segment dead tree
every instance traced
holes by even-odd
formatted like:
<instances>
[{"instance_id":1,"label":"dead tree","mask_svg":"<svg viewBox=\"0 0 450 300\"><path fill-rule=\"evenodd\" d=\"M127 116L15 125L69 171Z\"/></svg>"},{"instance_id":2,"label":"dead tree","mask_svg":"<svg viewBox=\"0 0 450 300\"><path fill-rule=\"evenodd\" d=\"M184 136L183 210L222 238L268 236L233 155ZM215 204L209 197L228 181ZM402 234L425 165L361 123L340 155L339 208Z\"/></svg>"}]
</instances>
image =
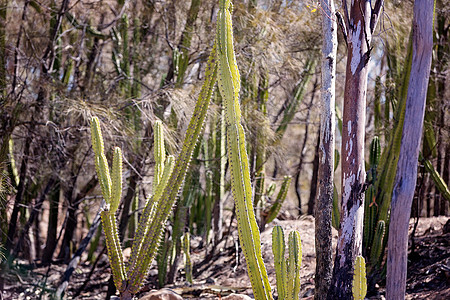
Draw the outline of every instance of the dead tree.
<instances>
[{"instance_id":1,"label":"dead tree","mask_svg":"<svg viewBox=\"0 0 450 300\"><path fill-rule=\"evenodd\" d=\"M315 209L315 225L316 265L315 288L315 299L326 299L330 285L332 276L332 233L331 231L333 191L334 171L334 153L335 149L334 145L335 125L335 84L337 41L337 25L334 17L335 13L334 0L322 0L321 5L323 9L322 16L322 28L323 36L321 77L322 75L321 102L321 108L322 112L321 117L319 154L318 187L318 191Z\"/></svg>"},{"instance_id":2,"label":"dead tree","mask_svg":"<svg viewBox=\"0 0 450 300\"><path fill-rule=\"evenodd\" d=\"M422 131L428 83L431 65L433 41L433 22L434 4L433 0L416 0L414 6L413 30L412 34L413 48L411 71L408 88L407 98L400 152L392 197L388 244L387 277L386 287L387 299L397 300L404 299L406 288L408 232L410 214L417 177L417 167L421 135Z\"/></svg>"}]
</instances>

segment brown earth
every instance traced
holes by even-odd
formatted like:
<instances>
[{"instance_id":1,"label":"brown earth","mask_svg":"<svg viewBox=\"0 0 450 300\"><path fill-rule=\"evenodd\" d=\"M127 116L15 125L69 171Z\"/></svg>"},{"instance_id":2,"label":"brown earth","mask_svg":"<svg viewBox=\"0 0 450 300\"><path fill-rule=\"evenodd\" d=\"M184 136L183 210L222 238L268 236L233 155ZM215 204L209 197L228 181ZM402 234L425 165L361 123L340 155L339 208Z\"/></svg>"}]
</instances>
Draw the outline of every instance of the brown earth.
<instances>
[{"instance_id":1,"label":"brown earth","mask_svg":"<svg viewBox=\"0 0 450 300\"><path fill-rule=\"evenodd\" d=\"M410 248L406 299L450 299L450 233L443 233L443 228L449 217L420 218L415 235L413 252ZM181 281L166 287L180 294L185 298L198 299L218 299L232 293L238 293L252 296L250 285L242 253L237 246L237 233L233 232L229 237L220 244L213 257L205 261L205 250L200 250L201 237L192 240L192 251L191 255L194 271L194 285L185 285L183 269L177 278ZM273 221L261 235L262 251L271 285L276 286L271 247L271 231L274 225L282 225L286 236L294 229L300 232L302 240L303 259L302 263L301 280L302 284L301 293L302 298L312 298L314 291L315 255L314 251L314 218L307 216L297 220ZM3 299L48 299L55 290L66 265L53 265L49 267L38 267L31 270L23 265L18 265L10 273L5 276ZM74 272L67 291L67 299L105 299L110 274L106 255L102 255L89 280L88 275L92 268L91 264L83 263ZM150 272L149 280L141 296L156 288L157 277L156 265ZM369 299L384 299L384 288L379 286L376 295L371 295ZM333 231L333 244L336 245L337 232ZM412 219L410 226L411 231L414 224ZM85 287L80 291L84 283Z\"/></svg>"}]
</instances>

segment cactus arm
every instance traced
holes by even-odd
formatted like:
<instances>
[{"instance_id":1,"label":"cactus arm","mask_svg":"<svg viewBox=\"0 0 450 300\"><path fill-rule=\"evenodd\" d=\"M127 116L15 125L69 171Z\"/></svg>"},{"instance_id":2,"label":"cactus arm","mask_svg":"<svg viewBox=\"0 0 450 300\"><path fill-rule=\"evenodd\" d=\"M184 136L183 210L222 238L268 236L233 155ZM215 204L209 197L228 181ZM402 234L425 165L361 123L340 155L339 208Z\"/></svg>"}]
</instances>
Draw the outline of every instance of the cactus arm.
<instances>
[{"instance_id":1,"label":"cactus arm","mask_svg":"<svg viewBox=\"0 0 450 300\"><path fill-rule=\"evenodd\" d=\"M189 232L186 232L182 239L182 243L185 261L185 269L186 281L190 283L194 282L193 281L192 276L192 267L190 253L190 236Z\"/></svg>"},{"instance_id":2,"label":"cactus arm","mask_svg":"<svg viewBox=\"0 0 450 300\"><path fill-rule=\"evenodd\" d=\"M353 282L353 286L352 290L353 292L353 296L355 300L362 300L364 299L367 292L366 273L365 265L365 261L363 257L361 256L357 256L356 258L354 275Z\"/></svg>"},{"instance_id":3,"label":"cactus arm","mask_svg":"<svg viewBox=\"0 0 450 300\"><path fill-rule=\"evenodd\" d=\"M276 225L278 226L274 226L272 233L272 249L274 257L274 261L276 276L277 287L278 297L279 300L284 300L286 296L285 294L287 289L287 285L286 281L287 277L287 273L285 255L285 244L284 233L281 226Z\"/></svg>"},{"instance_id":4,"label":"cactus arm","mask_svg":"<svg viewBox=\"0 0 450 300\"><path fill-rule=\"evenodd\" d=\"M121 248L120 242L118 237L118 233L116 221L114 214L110 211L102 211L101 213L102 225L105 233L108 252L108 256L111 267L113 278L115 285L120 292L123 292L125 287L123 284L126 280L126 275Z\"/></svg>"},{"instance_id":5,"label":"cactus arm","mask_svg":"<svg viewBox=\"0 0 450 300\"><path fill-rule=\"evenodd\" d=\"M120 148L116 147L114 151L113 159L112 176L111 199L110 210L113 215L116 212L120 202L122 191L122 152Z\"/></svg>"},{"instance_id":6,"label":"cactus arm","mask_svg":"<svg viewBox=\"0 0 450 300\"><path fill-rule=\"evenodd\" d=\"M287 269L288 282L287 283L286 299L294 300L299 299L300 285L300 270L302 259L302 251L300 235L298 231L292 231L289 236L288 246L289 250L289 261Z\"/></svg>"},{"instance_id":7,"label":"cactus arm","mask_svg":"<svg viewBox=\"0 0 450 300\"><path fill-rule=\"evenodd\" d=\"M161 180L162 174L163 176L165 157L165 148L163 130L162 122L158 120L154 125L154 151L155 169L155 173L153 181L153 187L156 188Z\"/></svg>"},{"instance_id":8,"label":"cactus arm","mask_svg":"<svg viewBox=\"0 0 450 300\"><path fill-rule=\"evenodd\" d=\"M266 271L262 258L260 236L254 213L251 195L250 176L249 171L247 154L245 148L245 138L243 128L240 122L241 115L238 96L240 87L240 79L234 54L231 17L229 9L230 1L221 0L217 24L217 40L218 86L225 105L226 115L228 146L228 154L230 163L233 195L235 200L238 223L239 237L244 254L246 258L248 271L254 294L256 299L272 299L271 290Z\"/></svg>"},{"instance_id":9,"label":"cactus arm","mask_svg":"<svg viewBox=\"0 0 450 300\"><path fill-rule=\"evenodd\" d=\"M381 264L380 263L382 260L379 260L382 253L383 247L383 242L385 234L385 223L383 220L379 220L381 221L378 221L373 240L371 247L370 260L371 265Z\"/></svg>"},{"instance_id":10,"label":"cactus arm","mask_svg":"<svg viewBox=\"0 0 450 300\"><path fill-rule=\"evenodd\" d=\"M282 206L282 205L286 198L287 194L292 178L291 176L285 176L282 185L278 194L275 202L270 209L267 216L267 220L266 223L269 223L273 221L277 216Z\"/></svg>"},{"instance_id":11,"label":"cactus arm","mask_svg":"<svg viewBox=\"0 0 450 300\"><path fill-rule=\"evenodd\" d=\"M132 251L137 252L140 257L145 257L145 260L139 261L139 266L135 263L131 265L127 273L129 278L129 291L134 294L138 292L150 264L156 252L157 247L163 227L168 217L177 197L181 186L184 180L193 151L203 126L204 122L216 81L217 75L217 68L215 60L216 56L216 45L214 45L208 60L204 83L200 92L198 100L186 134L182 149L176 161L173 171L163 192L158 202L150 201L145 208L138 227L138 235L133 244Z\"/></svg>"},{"instance_id":12,"label":"cactus arm","mask_svg":"<svg viewBox=\"0 0 450 300\"><path fill-rule=\"evenodd\" d=\"M120 148L115 148L113 159L112 180L109 171L109 167L104 154L104 148L103 139L98 118L94 117L91 123L92 144L94 149L96 169L105 202L109 204L109 208L101 212L102 225L105 233L109 259L112 271L114 282L119 291L123 292L125 287L124 283L127 279L118 232L115 216L115 212L120 202L122 187L122 153Z\"/></svg>"},{"instance_id":13,"label":"cactus arm","mask_svg":"<svg viewBox=\"0 0 450 300\"><path fill-rule=\"evenodd\" d=\"M100 184L103 196L106 202L109 206L111 202L111 186L112 184L108 164L104 152L104 146L103 139L98 118L94 117L91 123L91 128L92 142L93 148L95 155L95 163L96 169Z\"/></svg>"}]
</instances>

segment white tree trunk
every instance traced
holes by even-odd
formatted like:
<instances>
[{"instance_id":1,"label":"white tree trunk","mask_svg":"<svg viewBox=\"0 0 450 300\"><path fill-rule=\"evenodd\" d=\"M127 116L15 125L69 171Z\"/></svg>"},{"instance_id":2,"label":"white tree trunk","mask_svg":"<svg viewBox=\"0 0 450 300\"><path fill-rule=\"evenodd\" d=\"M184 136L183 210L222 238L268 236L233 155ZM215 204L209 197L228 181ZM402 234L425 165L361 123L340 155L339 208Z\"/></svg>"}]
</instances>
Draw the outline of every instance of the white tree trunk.
<instances>
[{"instance_id":1,"label":"white tree trunk","mask_svg":"<svg viewBox=\"0 0 450 300\"><path fill-rule=\"evenodd\" d=\"M387 294L387 299L394 300L404 299L406 288L408 231L411 207L417 178L417 166L421 135L422 131L427 89L431 65L433 39L432 35L434 0L416 0L414 6L413 31L413 54L410 78L408 88L406 107L399 159L392 198L388 245L387 278L386 290Z\"/></svg>"},{"instance_id":2,"label":"white tree trunk","mask_svg":"<svg viewBox=\"0 0 450 300\"><path fill-rule=\"evenodd\" d=\"M315 207L315 226L316 264L315 287L315 299L321 300L326 299L331 282L332 274L332 235L331 230L333 191L334 169L334 154L335 148L334 144L335 126L335 83L337 40L337 25L335 21L335 9L333 0L322 0L321 5L323 9L322 16L322 29L323 35L322 58L322 66L321 73L322 77L321 100L321 121L319 159L318 192Z\"/></svg>"},{"instance_id":3,"label":"white tree trunk","mask_svg":"<svg viewBox=\"0 0 450 300\"><path fill-rule=\"evenodd\" d=\"M362 237L363 231L365 168L364 153L366 109L366 97L368 73L368 64L371 56L370 47L373 32L378 20L381 9L383 5L383 0L377 0L372 8L371 1L359 0L352 0L349 10L347 7L347 1L343 0L343 4L347 34L348 51L346 73L341 156L342 160L342 177L341 188L342 194L340 226L331 286L327 298L331 300L338 299L352 299L353 267L356 257L362 253Z\"/></svg>"}]
</instances>

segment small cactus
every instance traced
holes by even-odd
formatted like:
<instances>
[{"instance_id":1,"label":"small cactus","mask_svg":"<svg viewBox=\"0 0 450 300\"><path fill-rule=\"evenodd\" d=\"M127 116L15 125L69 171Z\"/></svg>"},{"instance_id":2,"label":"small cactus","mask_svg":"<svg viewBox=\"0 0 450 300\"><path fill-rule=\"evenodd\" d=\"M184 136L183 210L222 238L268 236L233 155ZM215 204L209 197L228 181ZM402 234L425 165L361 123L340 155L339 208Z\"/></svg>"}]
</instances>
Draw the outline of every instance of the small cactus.
<instances>
[{"instance_id":1,"label":"small cactus","mask_svg":"<svg viewBox=\"0 0 450 300\"><path fill-rule=\"evenodd\" d=\"M361 256L357 256L356 259L354 269L353 285L352 290L354 299L357 300L362 300L364 299L367 292L366 271L364 258Z\"/></svg>"},{"instance_id":2,"label":"small cactus","mask_svg":"<svg viewBox=\"0 0 450 300\"><path fill-rule=\"evenodd\" d=\"M182 243L184 255L185 263L185 269L186 281L190 283L194 282L193 281L192 276L192 266L190 254L190 236L189 232L186 232L183 237L182 239Z\"/></svg>"},{"instance_id":3,"label":"small cactus","mask_svg":"<svg viewBox=\"0 0 450 300\"><path fill-rule=\"evenodd\" d=\"M290 300L299 299L300 285L300 270L302 258L302 251L300 235L298 231L293 231L289 234L288 245L289 256L287 261L285 258L285 246L284 233L281 227L277 225L273 228L272 235L272 249L274 257L275 270L276 274L278 298L280 300Z\"/></svg>"}]
</instances>

